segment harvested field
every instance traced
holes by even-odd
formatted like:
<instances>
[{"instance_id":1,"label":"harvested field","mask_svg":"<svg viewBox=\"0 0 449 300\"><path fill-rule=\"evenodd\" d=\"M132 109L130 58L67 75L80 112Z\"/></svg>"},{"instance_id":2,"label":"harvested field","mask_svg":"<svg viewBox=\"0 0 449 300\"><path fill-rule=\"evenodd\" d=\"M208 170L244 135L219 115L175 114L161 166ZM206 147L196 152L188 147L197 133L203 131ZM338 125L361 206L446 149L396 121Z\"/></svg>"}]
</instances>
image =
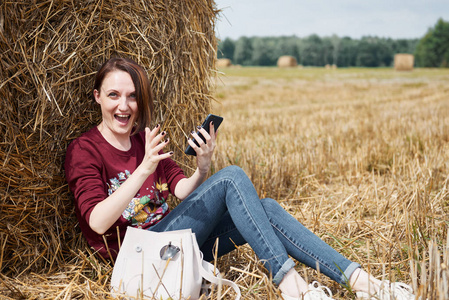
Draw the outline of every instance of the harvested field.
<instances>
[{"instance_id":1,"label":"harvested field","mask_svg":"<svg viewBox=\"0 0 449 300\"><path fill-rule=\"evenodd\" d=\"M303 223L344 255L357 262L377 276L405 282L442 297L433 299L449 299L447 261L449 256L447 238L449 199L448 195L449 163L449 71L415 69L413 73L398 73L391 69L339 69L332 72L317 68L296 69L244 68L239 70L227 70L215 93L221 103L214 105L214 112L224 117L218 140L219 146L215 168L219 169L228 164L238 164L248 172L261 196L275 198ZM307 268L303 275L329 286L339 299L353 299L352 294ZM445 260L445 265L438 263L437 258Z\"/></svg>"},{"instance_id":2,"label":"harvested field","mask_svg":"<svg viewBox=\"0 0 449 300\"><path fill-rule=\"evenodd\" d=\"M340 69L330 72L322 68L287 69L269 68L227 69L217 82L213 112L225 118L220 130L214 170L233 164L243 167L252 179L261 197L271 197L276 199L305 225L346 256L359 263L378 277L406 282L430 299L448 299L448 253L449 198L448 194L449 156L449 70L416 69L412 72L398 73L391 69ZM106 299L112 266L98 260L80 246L73 248L73 259L50 274L36 272L7 277L0 274L0 294L6 299ZM243 299L280 299L276 290L248 247L244 247L218 260L218 266L226 278L236 280L242 290ZM339 287L317 272L298 264L298 269L309 281L317 280L331 288L337 299L355 299L351 292Z\"/></svg>"}]
</instances>

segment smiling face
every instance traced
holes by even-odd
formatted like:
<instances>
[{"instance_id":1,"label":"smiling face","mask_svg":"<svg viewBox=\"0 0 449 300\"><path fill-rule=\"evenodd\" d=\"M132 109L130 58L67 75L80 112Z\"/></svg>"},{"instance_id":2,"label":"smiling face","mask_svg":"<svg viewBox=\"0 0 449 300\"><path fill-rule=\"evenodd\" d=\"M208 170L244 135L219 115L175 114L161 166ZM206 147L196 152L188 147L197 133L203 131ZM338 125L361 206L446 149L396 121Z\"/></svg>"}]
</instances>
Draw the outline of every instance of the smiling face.
<instances>
[{"instance_id":1,"label":"smiling face","mask_svg":"<svg viewBox=\"0 0 449 300\"><path fill-rule=\"evenodd\" d=\"M103 80L99 90L94 89L94 95L96 102L100 104L102 113L102 121L98 127L99 130L105 139L115 147L127 151L130 147L130 136L134 125L138 116L138 105L136 99L136 93L134 84L131 77L127 72L119 70L113 70L106 75Z\"/></svg>"}]
</instances>

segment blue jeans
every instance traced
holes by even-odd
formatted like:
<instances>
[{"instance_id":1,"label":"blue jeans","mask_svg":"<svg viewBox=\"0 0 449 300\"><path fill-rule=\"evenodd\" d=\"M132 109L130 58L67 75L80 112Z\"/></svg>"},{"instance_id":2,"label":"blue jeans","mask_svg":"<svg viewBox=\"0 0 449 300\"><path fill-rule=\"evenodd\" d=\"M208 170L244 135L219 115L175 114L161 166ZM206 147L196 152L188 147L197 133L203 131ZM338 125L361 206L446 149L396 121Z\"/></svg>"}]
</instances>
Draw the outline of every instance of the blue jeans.
<instances>
[{"instance_id":1,"label":"blue jeans","mask_svg":"<svg viewBox=\"0 0 449 300\"><path fill-rule=\"evenodd\" d=\"M295 265L289 256L310 267L316 268L318 263L321 272L340 284L345 284L354 270L361 266L348 260L310 231L286 211L273 199L260 199L251 181L240 167L231 166L221 170L209 178L162 220L148 230L159 232L191 228L196 235L198 243L206 260L212 260L213 247L216 239L219 238L218 255L223 255L235 249L235 245L249 244L272 275L274 284L279 284L287 272Z\"/></svg>"}]
</instances>

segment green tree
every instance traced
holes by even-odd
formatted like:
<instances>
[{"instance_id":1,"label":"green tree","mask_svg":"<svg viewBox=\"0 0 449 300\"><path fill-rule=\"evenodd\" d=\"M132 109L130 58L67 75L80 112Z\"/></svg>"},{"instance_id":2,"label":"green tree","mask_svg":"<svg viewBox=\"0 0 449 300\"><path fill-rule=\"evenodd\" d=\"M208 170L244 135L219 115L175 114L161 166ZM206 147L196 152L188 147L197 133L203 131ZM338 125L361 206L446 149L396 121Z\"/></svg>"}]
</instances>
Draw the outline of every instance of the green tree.
<instances>
[{"instance_id":1,"label":"green tree","mask_svg":"<svg viewBox=\"0 0 449 300\"><path fill-rule=\"evenodd\" d=\"M412 54L414 53L416 48L419 41L419 39L400 39L396 40L392 40L391 43L391 47L394 54L399 53L405 53Z\"/></svg>"},{"instance_id":2,"label":"green tree","mask_svg":"<svg viewBox=\"0 0 449 300\"><path fill-rule=\"evenodd\" d=\"M252 43L250 39L246 37L241 37L235 42L234 60L236 64L247 65L251 65L252 63L252 51L253 53Z\"/></svg>"},{"instance_id":3,"label":"green tree","mask_svg":"<svg viewBox=\"0 0 449 300\"><path fill-rule=\"evenodd\" d=\"M227 58L233 60L234 57L235 45L234 41L229 38L226 38L224 41L219 43L218 45L217 58Z\"/></svg>"},{"instance_id":4,"label":"green tree","mask_svg":"<svg viewBox=\"0 0 449 300\"><path fill-rule=\"evenodd\" d=\"M449 67L449 22L445 22L443 19L439 19L434 27L430 29L427 33L419 42L417 46L415 54L417 65L423 67Z\"/></svg>"},{"instance_id":5,"label":"green tree","mask_svg":"<svg viewBox=\"0 0 449 300\"><path fill-rule=\"evenodd\" d=\"M357 56L356 63L357 66L365 67L369 67L390 66L393 58L393 54L387 40L369 36L367 37L362 37L359 43Z\"/></svg>"},{"instance_id":6,"label":"green tree","mask_svg":"<svg viewBox=\"0 0 449 300\"><path fill-rule=\"evenodd\" d=\"M349 37L342 37L339 43L339 50L338 54L337 63L336 64L340 67L346 67L355 66L356 64L357 51L358 43L357 41L352 39Z\"/></svg>"},{"instance_id":7,"label":"green tree","mask_svg":"<svg viewBox=\"0 0 449 300\"><path fill-rule=\"evenodd\" d=\"M253 53L251 63L251 65L266 66L272 65L272 61L270 58L270 46L267 40L268 39L260 38L254 38L252 43L253 47Z\"/></svg>"},{"instance_id":8,"label":"green tree","mask_svg":"<svg viewBox=\"0 0 449 300\"><path fill-rule=\"evenodd\" d=\"M340 49L341 39L335 34L330 37L330 41L332 45L332 64L333 64L337 65L340 52Z\"/></svg>"},{"instance_id":9,"label":"green tree","mask_svg":"<svg viewBox=\"0 0 449 300\"><path fill-rule=\"evenodd\" d=\"M322 46L321 51L322 59L322 63L321 65L333 64L334 62L334 56L336 55L335 51L338 51L338 45L333 41L332 37L326 37L322 38Z\"/></svg>"},{"instance_id":10,"label":"green tree","mask_svg":"<svg viewBox=\"0 0 449 300\"><path fill-rule=\"evenodd\" d=\"M382 38L378 38L377 41L378 47L377 56L378 62L378 66L392 66L394 58L394 54L392 48L392 41L394 41L390 38L388 39Z\"/></svg>"},{"instance_id":11,"label":"green tree","mask_svg":"<svg viewBox=\"0 0 449 300\"><path fill-rule=\"evenodd\" d=\"M301 47L300 52L301 50L301 64L303 65L320 66L324 66L323 49L323 41L318 35L314 34L309 36L302 40Z\"/></svg>"}]
</instances>

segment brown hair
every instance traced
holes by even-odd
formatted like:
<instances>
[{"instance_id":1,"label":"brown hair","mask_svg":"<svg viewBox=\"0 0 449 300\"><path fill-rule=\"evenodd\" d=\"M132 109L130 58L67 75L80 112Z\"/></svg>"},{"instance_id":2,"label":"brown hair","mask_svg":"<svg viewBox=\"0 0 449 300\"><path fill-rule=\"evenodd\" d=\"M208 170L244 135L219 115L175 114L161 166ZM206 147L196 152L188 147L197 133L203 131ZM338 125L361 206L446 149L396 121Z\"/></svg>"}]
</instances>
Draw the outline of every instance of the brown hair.
<instances>
[{"instance_id":1,"label":"brown hair","mask_svg":"<svg viewBox=\"0 0 449 300\"><path fill-rule=\"evenodd\" d=\"M132 134L142 131L145 127L150 126L151 118L154 109L153 106L153 97L151 89L150 82L146 73L142 67L132 60L127 58L114 57L105 62L99 69L96 75L93 90L101 91L100 90L103 81L107 74L113 71L119 70L129 73L134 84L138 109L137 125ZM95 102L95 97L92 92L92 98Z\"/></svg>"}]
</instances>

